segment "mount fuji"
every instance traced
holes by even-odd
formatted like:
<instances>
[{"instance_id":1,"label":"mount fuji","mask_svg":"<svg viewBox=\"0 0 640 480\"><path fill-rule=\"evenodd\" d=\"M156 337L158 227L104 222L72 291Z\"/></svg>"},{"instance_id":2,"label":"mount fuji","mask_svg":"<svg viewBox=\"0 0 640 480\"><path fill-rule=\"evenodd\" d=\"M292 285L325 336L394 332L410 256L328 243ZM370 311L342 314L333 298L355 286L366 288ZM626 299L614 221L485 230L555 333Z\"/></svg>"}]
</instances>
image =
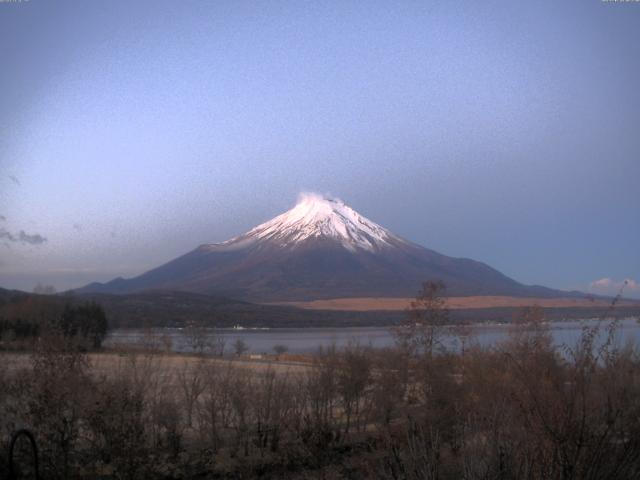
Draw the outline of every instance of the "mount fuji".
<instances>
[{"instance_id":1,"label":"mount fuji","mask_svg":"<svg viewBox=\"0 0 640 480\"><path fill-rule=\"evenodd\" d=\"M100 293L121 294L152 290L176 290L207 294L218 294L259 302L272 302L357 297L413 297L424 280L442 280L447 288L447 294L452 296L499 295L526 297L566 297L569 293L538 286L525 286L483 263L469 259L445 256L399 237L383 227L364 217L340 200L315 194L303 194L293 208L241 235L221 243L204 244L176 259L131 279L118 278L106 283L93 283L75 291L81 293Z\"/></svg>"}]
</instances>

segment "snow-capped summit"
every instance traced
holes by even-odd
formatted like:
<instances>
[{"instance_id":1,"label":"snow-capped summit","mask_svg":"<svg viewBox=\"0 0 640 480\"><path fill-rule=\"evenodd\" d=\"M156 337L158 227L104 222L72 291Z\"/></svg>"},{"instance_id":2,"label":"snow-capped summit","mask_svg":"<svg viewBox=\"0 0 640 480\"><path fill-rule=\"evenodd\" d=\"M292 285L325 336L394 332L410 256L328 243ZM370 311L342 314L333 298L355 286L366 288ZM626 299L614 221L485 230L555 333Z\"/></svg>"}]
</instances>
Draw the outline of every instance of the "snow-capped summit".
<instances>
[{"instance_id":1,"label":"snow-capped summit","mask_svg":"<svg viewBox=\"0 0 640 480\"><path fill-rule=\"evenodd\" d=\"M267 240L273 242L282 247L293 247L308 239L331 239L336 240L349 250L363 249L374 251L403 241L384 228L360 214L340 200L313 193L305 193L300 195L299 200L293 208L278 216L252 229L246 233L221 244L227 246L249 245L257 241ZM215 248L215 244L210 246Z\"/></svg>"}]
</instances>

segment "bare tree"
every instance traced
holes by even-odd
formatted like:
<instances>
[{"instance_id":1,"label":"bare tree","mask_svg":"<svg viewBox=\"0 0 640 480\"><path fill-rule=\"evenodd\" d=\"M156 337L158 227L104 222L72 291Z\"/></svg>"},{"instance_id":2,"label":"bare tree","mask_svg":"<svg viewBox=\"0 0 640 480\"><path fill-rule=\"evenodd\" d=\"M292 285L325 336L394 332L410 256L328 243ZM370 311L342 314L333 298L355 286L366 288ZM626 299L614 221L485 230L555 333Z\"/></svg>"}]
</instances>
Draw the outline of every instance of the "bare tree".
<instances>
[{"instance_id":1,"label":"bare tree","mask_svg":"<svg viewBox=\"0 0 640 480\"><path fill-rule=\"evenodd\" d=\"M288 351L288 347L286 345L282 344L277 344L273 346L273 349L276 354L278 358L282 355Z\"/></svg>"},{"instance_id":2,"label":"bare tree","mask_svg":"<svg viewBox=\"0 0 640 480\"><path fill-rule=\"evenodd\" d=\"M77 449L81 427L81 420L85 407L86 398L84 385L89 382L87 357L79 351L75 344L60 331L53 329L40 337L33 355L26 396L28 424L37 430L42 443L41 451L48 476L54 478L69 478Z\"/></svg>"},{"instance_id":3,"label":"bare tree","mask_svg":"<svg viewBox=\"0 0 640 480\"><path fill-rule=\"evenodd\" d=\"M449 322L449 311L444 297L445 287L441 281L428 281L423 284L421 292L411 303L407 313L407 318L395 331L397 344L411 353L423 353L431 358L436 349L443 351L444 347L441 341L445 327Z\"/></svg>"},{"instance_id":4,"label":"bare tree","mask_svg":"<svg viewBox=\"0 0 640 480\"><path fill-rule=\"evenodd\" d=\"M193 423L193 417L194 409L200 397L205 389L205 383L203 377L204 364L201 360L193 366L185 362L182 367L178 369L177 378L184 405L186 416L186 423L188 427L192 427Z\"/></svg>"},{"instance_id":5,"label":"bare tree","mask_svg":"<svg viewBox=\"0 0 640 480\"><path fill-rule=\"evenodd\" d=\"M86 412L86 427L88 431L92 449L96 452L98 461L113 465L119 478L138 478L144 468L149 451L146 439L146 411L145 392L138 387L133 380L133 376L125 375L109 379L104 378L96 384L95 397Z\"/></svg>"},{"instance_id":6,"label":"bare tree","mask_svg":"<svg viewBox=\"0 0 640 480\"><path fill-rule=\"evenodd\" d=\"M218 331L214 330L209 331L208 344L212 355L220 357L223 357L226 345L226 341L225 336Z\"/></svg>"},{"instance_id":7,"label":"bare tree","mask_svg":"<svg viewBox=\"0 0 640 480\"><path fill-rule=\"evenodd\" d=\"M345 426L345 433L348 433L353 421L357 430L358 429L363 399L371 380L371 361L369 351L354 343L350 343L341 356L338 368L338 390L341 397L346 419Z\"/></svg>"},{"instance_id":8,"label":"bare tree","mask_svg":"<svg viewBox=\"0 0 640 480\"><path fill-rule=\"evenodd\" d=\"M410 367L409 359L404 349L391 349L380 352L375 358L374 369L374 383L370 394L374 418L373 419L383 430L388 428L392 419L404 406L409 385Z\"/></svg>"},{"instance_id":9,"label":"bare tree","mask_svg":"<svg viewBox=\"0 0 640 480\"><path fill-rule=\"evenodd\" d=\"M336 349L334 345L326 349L320 348L318 352L314 357L314 368L308 371L306 377L306 390L308 405L307 436L317 439L314 443L320 447L326 446L333 439L335 408L337 397L337 378L338 358Z\"/></svg>"},{"instance_id":10,"label":"bare tree","mask_svg":"<svg viewBox=\"0 0 640 480\"><path fill-rule=\"evenodd\" d=\"M185 337L189 346L194 353L201 355L210 347L210 342L209 333L201 322L192 321L187 324L184 331Z\"/></svg>"},{"instance_id":11,"label":"bare tree","mask_svg":"<svg viewBox=\"0 0 640 480\"><path fill-rule=\"evenodd\" d=\"M252 397L254 390L251 372L246 369L238 368L240 369L230 370L234 373L230 385L229 400L231 408L231 423L232 427L235 431L235 441L232 450L232 455L236 456L241 448L245 457L249 455L249 442L251 405L253 400Z\"/></svg>"},{"instance_id":12,"label":"bare tree","mask_svg":"<svg viewBox=\"0 0 640 480\"><path fill-rule=\"evenodd\" d=\"M198 424L200 428L201 434L207 445L210 448L215 452L222 446L223 436L223 429L228 423L229 412L230 372L230 368L223 367L216 362L211 362L207 364L203 373L204 377L204 389L198 409Z\"/></svg>"},{"instance_id":13,"label":"bare tree","mask_svg":"<svg viewBox=\"0 0 640 480\"><path fill-rule=\"evenodd\" d=\"M234 342L233 346L236 356L241 356L246 353L249 349L248 345L246 343L243 339L239 338Z\"/></svg>"},{"instance_id":14,"label":"bare tree","mask_svg":"<svg viewBox=\"0 0 640 480\"><path fill-rule=\"evenodd\" d=\"M288 420L295 413L291 380L287 373L278 373L270 366L257 380L254 384L254 402L252 402L252 418L255 423L256 443L262 455L268 446L273 453L278 450L282 434L286 427Z\"/></svg>"}]
</instances>

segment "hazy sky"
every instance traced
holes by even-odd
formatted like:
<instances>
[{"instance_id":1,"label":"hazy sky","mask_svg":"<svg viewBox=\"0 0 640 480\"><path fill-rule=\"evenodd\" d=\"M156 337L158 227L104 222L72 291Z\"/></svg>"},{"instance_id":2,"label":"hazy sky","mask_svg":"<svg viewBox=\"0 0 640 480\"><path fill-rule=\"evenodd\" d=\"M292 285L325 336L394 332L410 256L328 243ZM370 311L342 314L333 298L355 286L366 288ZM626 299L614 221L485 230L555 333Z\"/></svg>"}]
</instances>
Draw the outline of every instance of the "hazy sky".
<instances>
[{"instance_id":1,"label":"hazy sky","mask_svg":"<svg viewBox=\"0 0 640 480\"><path fill-rule=\"evenodd\" d=\"M114 1L103 2L24 0L19 3L0 3L0 287L30 289L39 281L61 289L118 276L133 276L206 242L226 240L291 207L301 190L335 194L366 216L406 238L448 255L480 259L523 283L611 292L623 279L640 280L640 4L591 1L330 2ZM626 292L640 296L640 286L631 284Z\"/></svg>"}]
</instances>

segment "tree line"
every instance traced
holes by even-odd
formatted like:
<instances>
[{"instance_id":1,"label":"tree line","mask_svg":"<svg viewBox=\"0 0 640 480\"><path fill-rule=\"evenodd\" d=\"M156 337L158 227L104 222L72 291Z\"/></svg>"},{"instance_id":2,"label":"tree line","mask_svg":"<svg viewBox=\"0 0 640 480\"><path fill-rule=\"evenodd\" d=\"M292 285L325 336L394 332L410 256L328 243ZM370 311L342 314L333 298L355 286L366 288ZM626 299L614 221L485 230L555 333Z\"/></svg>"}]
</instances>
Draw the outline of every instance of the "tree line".
<instances>
[{"instance_id":1,"label":"tree line","mask_svg":"<svg viewBox=\"0 0 640 480\"><path fill-rule=\"evenodd\" d=\"M35 341L51 330L59 331L66 338L73 339L77 346L88 349L99 349L109 329L109 323L103 308L95 302L87 302L75 304L53 300L48 298L26 297L0 308L0 345L6 349L31 349Z\"/></svg>"}]
</instances>

